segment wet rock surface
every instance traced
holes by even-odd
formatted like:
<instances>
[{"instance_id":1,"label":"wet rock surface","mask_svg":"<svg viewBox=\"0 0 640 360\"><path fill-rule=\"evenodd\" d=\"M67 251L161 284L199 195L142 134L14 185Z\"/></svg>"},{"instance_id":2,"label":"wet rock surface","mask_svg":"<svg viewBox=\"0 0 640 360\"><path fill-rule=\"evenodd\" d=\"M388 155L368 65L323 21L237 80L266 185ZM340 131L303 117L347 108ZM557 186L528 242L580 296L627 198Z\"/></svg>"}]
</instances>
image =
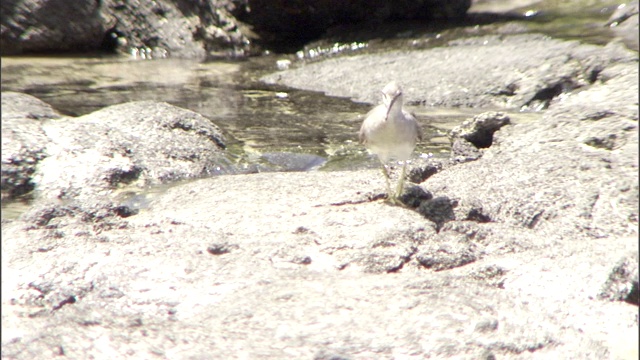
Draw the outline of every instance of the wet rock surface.
<instances>
[{"instance_id":1,"label":"wet rock surface","mask_svg":"<svg viewBox=\"0 0 640 360\"><path fill-rule=\"evenodd\" d=\"M638 54L547 39L528 37L526 54L543 53L516 81L530 91L515 94L517 106L527 104L539 90L555 86L563 75L572 74L563 84L580 84L580 91L564 91L545 100L548 108L539 122L505 123L493 133L490 146L481 148L482 156L460 164L425 161L409 172L413 183L402 198L407 207L391 206L383 201L384 181L378 170L327 172L290 172L215 176L180 184L149 200L147 207L135 212L101 193L109 181L86 182L60 204L60 191L50 200L41 199L18 220L2 220L2 357L28 359L63 355L73 358L106 357L384 359L404 358L517 359L551 358L612 359L637 358L638 148ZM74 173L112 174L111 167L73 168L82 154L106 141L107 122L123 121L117 129L130 129L129 135L112 134L147 162L138 165L152 180L166 168L150 166L157 155L164 165L163 139L196 156L193 165L220 154L221 141L214 126L194 113L155 102L122 104L79 118L58 118L41 103L16 113L47 113L51 117L30 125L48 137L58 128L56 145L75 159L51 155L52 146L35 168L41 176L35 184L46 184L54 178L44 162L60 161L55 168ZM465 102L481 105L495 96L495 82L488 81L481 65L473 73L479 80ZM388 57L327 60L325 66L341 66L348 61L382 67L402 60L392 52ZM380 89L376 79L360 80L348 97L367 99L369 89ZM512 40L505 39L485 48L473 47L481 57L486 48L507 59ZM317 67L313 64L282 74L293 82L310 77ZM460 92L436 92L443 103L461 102ZM398 81L432 82L428 72L405 80L398 70ZM498 68L495 78L512 76L513 67ZM466 83L445 76L448 86L455 90ZM547 68L546 59L565 59ZM125 154L123 164L137 164ZM405 91L419 98L426 92ZM73 131L85 134L73 141ZM566 57L580 58L579 65Z\"/></svg>"}]
</instances>

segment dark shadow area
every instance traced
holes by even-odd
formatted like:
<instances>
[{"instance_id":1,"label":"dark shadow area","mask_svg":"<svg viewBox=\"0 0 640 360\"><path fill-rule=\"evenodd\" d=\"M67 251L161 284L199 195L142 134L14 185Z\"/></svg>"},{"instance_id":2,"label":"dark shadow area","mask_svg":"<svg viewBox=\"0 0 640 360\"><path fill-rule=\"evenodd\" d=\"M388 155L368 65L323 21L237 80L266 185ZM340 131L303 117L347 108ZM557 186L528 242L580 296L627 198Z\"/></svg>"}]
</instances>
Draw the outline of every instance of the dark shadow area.
<instances>
[{"instance_id":1,"label":"dark shadow area","mask_svg":"<svg viewBox=\"0 0 640 360\"><path fill-rule=\"evenodd\" d=\"M514 21L529 20L533 17L527 17L517 14L471 13L460 19L418 19L404 20L396 18L392 18L387 21L347 21L330 25L324 28L320 26L307 26L303 23L296 25L305 31L259 32L260 38L255 42L264 48L276 53L285 54L294 53L316 41L320 41L328 43L365 43L375 39L382 41L403 38L429 38L429 47L441 45L452 39L461 37L456 30L479 25L499 24ZM437 37L438 34L448 30L454 30L451 38Z\"/></svg>"}]
</instances>

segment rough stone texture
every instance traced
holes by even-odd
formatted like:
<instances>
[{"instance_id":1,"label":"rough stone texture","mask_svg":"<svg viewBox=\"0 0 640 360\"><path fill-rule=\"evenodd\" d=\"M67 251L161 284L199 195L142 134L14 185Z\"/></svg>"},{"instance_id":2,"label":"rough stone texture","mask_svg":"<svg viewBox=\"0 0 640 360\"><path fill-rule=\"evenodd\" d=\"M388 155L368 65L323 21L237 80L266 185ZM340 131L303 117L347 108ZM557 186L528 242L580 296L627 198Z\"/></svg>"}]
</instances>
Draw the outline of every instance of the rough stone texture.
<instances>
[{"instance_id":1,"label":"rough stone texture","mask_svg":"<svg viewBox=\"0 0 640 360\"><path fill-rule=\"evenodd\" d=\"M164 57L168 56L198 58L209 56L230 56L243 55L249 44L249 40L229 13L237 5L232 1L176 1L160 0L151 2L134 0L117 1L113 0L69 2L62 0L31 0L25 1L10 0L2 2L2 18L1 31L3 55L36 52L82 51L104 48L117 48L125 52L132 51L142 58Z\"/></svg>"},{"instance_id":2,"label":"rough stone texture","mask_svg":"<svg viewBox=\"0 0 640 360\"><path fill-rule=\"evenodd\" d=\"M417 184L421 183L438 172L441 171L449 165L449 163L442 161L438 159L430 158L424 158L420 157L412 160L408 167L407 175L407 179L412 182Z\"/></svg>"},{"instance_id":3,"label":"rough stone texture","mask_svg":"<svg viewBox=\"0 0 640 360\"><path fill-rule=\"evenodd\" d=\"M128 0L124 1L106 1L103 11L117 21L108 35L119 43L126 42L123 50L133 47L139 50L137 54L142 57L163 57L167 56L195 58L214 57L232 57L243 56L250 47L249 34L244 32L240 25L230 13L238 6L243 7L245 1L230 1L226 0L204 1L171 1L165 0L153 1Z\"/></svg>"},{"instance_id":4,"label":"rough stone texture","mask_svg":"<svg viewBox=\"0 0 640 360\"><path fill-rule=\"evenodd\" d=\"M165 192L139 195L147 206L133 212L126 204L79 194L64 202L38 202L19 219L2 221L2 357L14 359L49 358L62 355L72 358L233 358L396 359L400 358L513 359L638 359L637 255L638 251L638 61L609 61L604 48L597 75L578 92L548 100L549 108L539 121L502 126L478 160L411 172L421 185L408 187L407 200L412 208L391 206L380 200L386 184L378 170L343 172L296 172L222 176L177 184ZM194 134L184 130L193 118L202 138L214 133L195 114L157 103L134 103L114 107L77 119L45 120L45 135L52 136L53 122L71 124L52 137L66 142L75 120L88 138L73 140L79 154L105 138L103 121L114 121L119 129L136 128L149 142L112 133L108 138L130 140L126 145L149 158L161 152L160 138L186 145ZM83 185L103 189L100 181ZM204 150L187 145L195 156ZM529 44L546 47L546 41Z\"/></svg>"},{"instance_id":5,"label":"rough stone texture","mask_svg":"<svg viewBox=\"0 0 640 360\"><path fill-rule=\"evenodd\" d=\"M32 177L36 170L37 163L47 156L46 147L48 140L42 129L42 122L48 119L57 119L61 117L51 106L34 97L24 94L4 91L1 95L2 101L2 148L1 155L2 159L1 182L2 199L9 198L14 198L29 192L36 186L32 181Z\"/></svg>"},{"instance_id":6,"label":"rough stone texture","mask_svg":"<svg viewBox=\"0 0 640 360\"><path fill-rule=\"evenodd\" d=\"M458 201L455 218L464 218L474 209L493 221L504 222L557 234L570 233L579 229L593 237L622 236L636 230L638 219L638 147L637 66L620 64L604 70L600 81L591 88L557 102L545 115L541 123L527 123L504 127L494 134L494 145L487 149L479 160L450 168L445 175L441 172L431 177L425 184L426 189ZM608 139L611 144L601 147L602 139Z\"/></svg>"},{"instance_id":7,"label":"rough stone texture","mask_svg":"<svg viewBox=\"0 0 640 360\"><path fill-rule=\"evenodd\" d=\"M316 358L339 355L347 359L449 357L472 359L484 354L507 359L563 358L563 354L587 359L614 358L611 353L633 350L637 308L622 301L596 300L614 265L629 251L637 251L635 238L588 239L576 231L572 236L547 236L544 232L522 226L461 220L450 221L437 233L432 222L413 211L375 201L363 189L382 192L385 186L377 170L354 172L279 173L225 176L199 180L170 190L154 201L150 208L125 219L107 208L77 211L88 207L65 205L58 217L49 219L51 207L33 211L19 221L3 225L2 355L7 358L23 359L61 354L74 358L105 357Z\"/></svg>"},{"instance_id":8,"label":"rough stone texture","mask_svg":"<svg viewBox=\"0 0 640 360\"><path fill-rule=\"evenodd\" d=\"M230 163L223 151L225 145L221 132L211 121L196 113L163 103L144 101L112 106L81 117L62 122L44 124L43 129L52 141L49 148L52 155L42 160L34 177L38 192L45 198L72 198L91 197L98 193L106 194L116 186L134 183L141 186L228 172Z\"/></svg>"},{"instance_id":9,"label":"rough stone texture","mask_svg":"<svg viewBox=\"0 0 640 360\"><path fill-rule=\"evenodd\" d=\"M79 1L71 3L66 1L54 0L32 0L28 1L16 0L2 1L0 7L2 14L2 20L0 26L2 45L2 55L18 54L37 51L68 51L73 50L77 51L98 49L106 33L115 24L115 19L110 19L102 13L101 1Z\"/></svg>"},{"instance_id":10,"label":"rough stone texture","mask_svg":"<svg viewBox=\"0 0 640 360\"><path fill-rule=\"evenodd\" d=\"M332 96L349 97L357 101L376 103L379 96L376 92L392 78L402 84L405 94L405 101L411 104L423 104L427 106L508 107L523 107L531 109L544 109L551 100L571 90L589 85L596 80L601 70L611 64L624 62L637 63L637 54L626 49L623 45L613 43L605 47L556 40L539 35L488 36L450 42L448 47L411 51L391 51L387 53L370 54L333 58L318 62L303 64L296 68L277 72L263 77L263 82L322 92ZM364 68L368 76L361 76Z\"/></svg>"},{"instance_id":11,"label":"rough stone texture","mask_svg":"<svg viewBox=\"0 0 640 360\"><path fill-rule=\"evenodd\" d=\"M603 287L599 297L601 299L608 299L614 301L624 301L636 305L640 305L639 271L638 268L639 257L637 252L631 252L625 255L613 269L609 278Z\"/></svg>"},{"instance_id":12,"label":"rough stone texture","mask_svg":"<svg viewBox=\"0 0 640 360\"><path fill-rule=\"evenodd\" d=\"M50 105L33 96L15 92L5 91L0 93L2 110L2 120L29 119L36 120L57 119L63 116L53 109ZM6 129L3 126L3 130L13 130L9 125Z\"/></svg>"},{"instance_id":13,"label":"rough stone texture","mask_svg":"<svg viewBox=\"0 0 640 360\"><path fill-rule=\"evenodd\" d=\"M451 140L458 138L461 138L471 143L478 148L487 148L491 146L493 142L493 134L502 127L510 123L510 119L506 114L499 112L486 112L478 115L469 120L465 121L460 125L452 129L448 135Z\"/></svg>"},{"instance_id":14,"label":"rough stone texture","mask_svg":"<svg viewBox=\"0 0 640 360\"><path fill-rule=\"evenodd\" d=\"M3 190L10 196L19 194L24 187L36 188L39 198L64 199L87 198L108 194L118 187L129 184L144 186L209 175L234 172L225 152L224 138L215 124L198 114L163 103L145 101L112 106L81 117L37 121L28 119L33 113L22 115L10 107L2 113L3 129L5 124L10 128L2 132L3 169L2 174ZM33 107L24 101L40 101L25 94L3 93L3 103L12 103L15 108L21 103L29 108ZM44 118L57 116L51 109L35 102L35 109L42 112Z\"/></svg>"},{"instance_id":15,"label":"rough stone texture","mask_svg":"<svg viewBox=\"0 0 640 360\"><path fill-rule=\"evenodd\" d=\"M509 117L500 112L486 112L478 115L471 119L464 121L461 125L457 126L450 131L448 136L452 144L451 155L452 162L463 162L476 160L482 156L482 150L491 146L493 142L493 134L502 127L510 123Z\"/></svg>"},{"instance_id":16,"label":"rough stone texture","mask_svg":"<svg viewBox=\"0 0 640 360\"><path fill-rule=\"evenodd\" d=\"M639 12L640 10L639 1L636 0L620 4L611 16L605 25L612 28L612 29L624 42L628 47L637 51L640 47L639 38Z\"/></svg>"},{"instance_id":17,"label":"rough stone texture","mask_svg":"<svg viewBox=\"0 0 640 360\"><path fill-rule=\"evenodd\" d=\"M330 1L324 0L304 1L222 0L207 1L169 0L144 1L136 0L114 0L69 2L62 0L8 0L2 2L1 38L3 55L40 52L79 51L103 49L116 49L143 58L183 57L192 58L244 56L255 49L251 46L254 41L287 43L294 40L300 43L319 36L332 25L365 21L370 22L404 19L450 19L464 16L470 5L471 0L443 1L439 0L369 1ZM236 17L250 25L245 27Z\"/></svg>"}]
</instances>

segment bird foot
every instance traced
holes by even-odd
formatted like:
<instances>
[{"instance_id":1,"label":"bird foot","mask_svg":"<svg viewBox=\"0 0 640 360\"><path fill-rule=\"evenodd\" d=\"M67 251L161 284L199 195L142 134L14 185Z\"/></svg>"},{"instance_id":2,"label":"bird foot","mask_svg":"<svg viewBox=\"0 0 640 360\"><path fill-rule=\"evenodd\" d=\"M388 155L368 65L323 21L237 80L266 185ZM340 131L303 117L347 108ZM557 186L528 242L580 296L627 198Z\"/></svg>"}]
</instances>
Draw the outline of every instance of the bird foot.
<instances>
[{"instance_id":1,"label":"bird foot","mask_svg":"<svg viewBox=\"0 0 640 360\"><path fill-rule=\"evenodd\" d=\"M389 196L391 195L387 194L385 199L384 202L392 205L396 205L398 203L398 199L394 196Z\"/></svg>"},{"instance_id":2,"label":"bird foot","mask_svg":"<svg viewBox=\"0 0 640 360\"><path fill-rule=\"evenodd\" d=\"M409 207L404 203L403 203L399 196L395 195L392 196L388 194L387 195L384 201L384 202L390 205L404 207Z\"/></svg>"}]
</instances>

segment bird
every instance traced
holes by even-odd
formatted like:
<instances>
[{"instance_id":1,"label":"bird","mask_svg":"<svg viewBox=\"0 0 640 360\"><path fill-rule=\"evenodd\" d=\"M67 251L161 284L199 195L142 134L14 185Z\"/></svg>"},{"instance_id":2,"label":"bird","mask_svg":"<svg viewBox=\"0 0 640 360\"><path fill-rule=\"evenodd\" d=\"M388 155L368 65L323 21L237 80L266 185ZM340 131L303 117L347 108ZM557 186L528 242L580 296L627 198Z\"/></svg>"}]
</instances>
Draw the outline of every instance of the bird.
<instances>
[{"instance_id":1,"label":"bird","mask_svg":"<svg viewBox=\"0 0 640 360\"><path fill-rule=\"evenodd\" d=\"M359 133L359 139L369 152L376 155L381 163L387 189L387 199L394 204L398 204L403 191L406 171L406 165L412 154L418 141L422 139L422 133L414 115L403 109L403 90L397 82L391 80L382 90L382 104L378 105L368 112L361 126ZM391 193L389 174L386 165L391 158L403 162L402 173L398 182L395 194Z\"/></svg>"}]
</instances>

